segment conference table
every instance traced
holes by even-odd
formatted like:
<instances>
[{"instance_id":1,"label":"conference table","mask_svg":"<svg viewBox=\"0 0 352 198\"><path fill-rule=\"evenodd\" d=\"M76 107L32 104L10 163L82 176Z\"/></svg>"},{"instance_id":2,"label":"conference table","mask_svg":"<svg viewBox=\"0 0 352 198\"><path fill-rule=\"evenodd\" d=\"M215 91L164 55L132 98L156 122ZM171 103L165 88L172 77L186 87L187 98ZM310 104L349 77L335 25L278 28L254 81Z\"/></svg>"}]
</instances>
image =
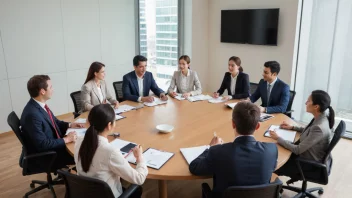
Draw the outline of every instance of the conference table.
<instances>
[{"instance_id":1,"label":"conference table","mask_svg":"<svg viewBox=\"0 0 352 198\"><path fill-rule=\"evenodd\" d=\"M158 170L148 168L149 173L147 178L158 180L159 194L160 198L167 198L167 180L189 180L210 178L212 176L206 177L192 175L189 170L189 165L181 153L180 148L200 146L209 144L214 135L214 132L226 142L233 142L234 138L234 131L231 123L232 109L228 107L223 103L211 103L204 101L191 102L187 100L180 101L169 97L168 103L152 107L145 106L136 110L132 110L121 114L127 118L116 121L114 132L120 132L120 139L136 143L142 145L143 149L153 148L174 153L174 156ZM272 125L278 125L284 121L294 125L295 122L284 114L274 114L274 117L264 122L260 122L260 128L254 134L256 140L264 142L277 142L274 140L264 136L264 132ZM278 148L278 157L277 168L281 167L290 157L291 152L277 144ZM175 126L171 133L161 133L155 127L160 124L167 124ZM69 143L66 148L72 156L74 152L74 143ZM141 106L141 103L129 101L125 101L120 104L125 104L133 106ZM88 112L85 112L78 118L88 118ZM115 137L109 136L109 141L113 141ZM238 102L235 99L228 102ZM131 167L136 167L132 163ZM296 140L298 139L298 135L296 135Z\"/></svg>"}]
</instances>

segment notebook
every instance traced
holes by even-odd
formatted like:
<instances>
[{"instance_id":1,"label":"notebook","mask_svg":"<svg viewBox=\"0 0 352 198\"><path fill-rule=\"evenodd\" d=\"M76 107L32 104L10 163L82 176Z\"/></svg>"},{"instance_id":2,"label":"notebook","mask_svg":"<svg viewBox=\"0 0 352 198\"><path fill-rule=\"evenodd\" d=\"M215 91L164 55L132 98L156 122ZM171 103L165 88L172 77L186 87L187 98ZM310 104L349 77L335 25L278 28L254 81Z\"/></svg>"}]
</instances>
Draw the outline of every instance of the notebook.
<instances>
[{"instance_id":1,"label":"notebook","mask_svg":"<svg viewBox=\"0 0 352 198\"><path fill-rule=\"evenodd\" d=\"M125 118L127 118L125 116L117 115L115 115L115 121Z\"/></svg>"},{"instance_id":2,"label":"notebook","mask_svg":"<svg viewBox=\"0 0 352 198\"><path fill-rule=\"evenodd\" d=\"M226 101L228 100L223 100L223 97L219 97L217 98L213 98L208 100L209 103L221 103Z\"/></svg>"},{"instance_id":3,"label":"notebook","mask_svg":"<svg viewBox=\"0 0 352 198\"><path fill-rule=\"evenodd\" d=\"M235 107L237 103L227 103L224 105L226 105L231 108L234 109L234 107Z\"/></svg>"},{"instance_id":4,"label":"notebook","mask_svg":"<svg viewBox=\"0 0 352 198\"><path fill-rule=\"evenodd\" d=\"M123 148L130 144L132 144L136 145L137 144L128 141L122 140L118 138L117 138L111 142L110 141L110 145L111 145L115 148L121 151L122 155L125 157L127 156L129 151L125 151L124 153L124 150L126 150L126 147L125 149Z\"/></svg>"},{"instance_id":5,"label":"notebook","mask_svg":"<svg viewBox=\"0 0 352 198\"><path fill-rule=\"evenodd\" d=\"M154 97L154 101L152 102L144 102L143 104L150 107L155 106L162 104L166 104L168 102L166 101L162 101L161 99L157 98Z\"/></svg>"},{"instance_id":6,"label":"notebook","mask_svg":"<svg viewBox=\"0 0 352 198\"><path fill-rule=\"evenodd\" d=\"M283 129L279 128L281 127L277 125L271 125L269 128L264 134L265 137L270 137L270 132L269 132L270 130L275 131L278 135L280 137L291 142L292 143L293 143L296 135L296 132L294 131Z\"/></svg>"},{"instance_id":7,"label":"notebook","mask_svg":"<svg viewBox=\"0 0 352 198\"><path fill-rule=\"evenodd\" d=\"M79 123L83 124L86 123L86 119L82 118L79 118L73 122L75 123Z\"/></svg>"},{"instance_id":8,"label":"notebook","mask_svg":"<svg viewBox=\"0 0 352 198\"><path fill-rule=\"evenodd\" d=\"M208 144L203 146L194 147L186 148L180 148L180 150L187 162L189 164L195 159L202 154L205 150L209 148Z\"/></svg>"},{"instance_id":9,"label":"notebook","mask_svg":"<svg viewBox=\"0 0 352 198\"><path fill-rule=\"evenodd\" d=\"M66 136L67 135L72 132L75 131L77 136L84 136L86 132L87 128L68 128L66 132Z\"/></svg>"},{"instance_id":10,"label":"notebook","mask_svg":"<svg viewBox=\"0 0 352 198\"><path fill-rule=\"evenodd\" d=\"M185 98L181 95L183 94L178 93L176 97L175 95L175 99L179 100L182 101L180 100L185 100Z\"/></svg>"},{"instance_id":11,"label":"notebook","mask_svg":"<svg viewBox=\"0 0 352 198\"><path fill-rule=\"evenodd\" d=\"M170 158L174 156L174 153L163 151L158 150L153 148L149 148L143 152L143 155L146 165L151 168L159 170ZM133 154L131 153L125 158L131 163L136 164L136 160Z\"/></svg>"},{"instance_id":12,"label":"notebook","mask_svg":"<svg viewBox=\"0 0 352 198\"><path fill-rule=\"evenodd\" d=\"M199 101L208 100L212 99L212 97L208 95L206 95L200 94L202 95L191 96L186 99L191 102Z\"/></svg>"},{"instance_id":13,"label":"notebook","mask_svg":"<svg viewBox=\"0 0 352 198\"><path fill-rule=\"evenodd\" d=\"M127 112L131 110L135 109L135 107L128 105L121 105L117 108L119 109L115 109L115 114L119 114L125 112Z\"/></svg>"}]
</instances>

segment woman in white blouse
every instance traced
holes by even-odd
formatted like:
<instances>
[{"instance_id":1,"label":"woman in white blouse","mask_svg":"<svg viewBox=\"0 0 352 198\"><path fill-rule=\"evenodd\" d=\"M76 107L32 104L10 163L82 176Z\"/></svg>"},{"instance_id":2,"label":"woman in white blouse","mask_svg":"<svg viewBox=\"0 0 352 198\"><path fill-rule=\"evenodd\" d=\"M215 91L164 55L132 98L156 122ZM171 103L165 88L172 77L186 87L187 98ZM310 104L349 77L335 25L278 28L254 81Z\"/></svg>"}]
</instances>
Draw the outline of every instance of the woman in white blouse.
<instances>
[{"instance_id":1,"label":"woman in white blouse","mask_svg":"<svg viewBox=\"0 0 352 198\"><path fill-rule=\"evenodd\" d=\"M88 120L90 127L88 128L84 137L78 139L75 144L74 157L77 169L78 175L81 175L94 178L99 179L107 183L110 187L115 197L119 197L123 192L120 180L120 177L129 182L135 184L142 185L146 178L148 171L142 155L143 151L142 146L137 146L132 149L134 157L135 156L137 165L135 169L131 167L128 161L124 158L119 149L114 148L108 141L107 136L113 131L115 124L115 113L112 107L108 104L101 104L93 107L88 116ZM140 196L141 190L139 195L133 195L136 196Z\"/></svg>"},{"instance_id":2,"label":"woman in white blouse","mask_svg":"<svg viewBox=\"0 0 352 198\"><path fill-rule=\"evenodd\" d=\"M202 92L201 84L198 77L196 72L192 70L190 70L190 60L189 56L185 55L184 55L179 58L179 71L175 71L172 79L171 82L168 92L171 97L176 97L177 93L181 93L184 98L188 98L189 96L193 96L201 94ZM175 91L175 87L177 88L176 93Z\"/></svg>"},{"instance_id":3,"label":"woman in white blouse","mask_svg":"<svg viewBox=\"0 0 352 198\"><path fill-rule=\"evenodd\" d=\"M90 67L87 76L86 80L84 84L81 89L81 99L82 107L81 112L89 111L90 110L96 105L100 104L104 104L108 101L116 108L118 108L119 104L119 103L110 93L107 87L104 79L105 77L105 66L103 63L97 62L93 62Z\"/></svg>"}]
</instances>

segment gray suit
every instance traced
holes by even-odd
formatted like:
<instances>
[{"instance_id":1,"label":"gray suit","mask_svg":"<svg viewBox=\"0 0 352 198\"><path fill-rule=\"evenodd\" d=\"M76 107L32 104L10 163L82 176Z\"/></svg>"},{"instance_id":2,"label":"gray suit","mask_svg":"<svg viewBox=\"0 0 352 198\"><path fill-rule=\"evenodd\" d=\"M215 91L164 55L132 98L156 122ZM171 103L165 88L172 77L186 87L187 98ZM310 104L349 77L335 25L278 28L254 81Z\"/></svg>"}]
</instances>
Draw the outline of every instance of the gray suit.
<instances>
[{"instance_id":1,"label":"gray suit","mask_svg":"<svg viewBox=\"0 0 352 198\"><path fill-rule=\"evenodd\" d=\"M100 82L102 94L103 96L103 100L102 102L99 98L98 90L95 83L93 79L84 84L81 89L81 98L82 108L80 112L90 111L93 107L99 104L102 104L105 99L111 103L111 104L115 104L117 101L110 93L108 89L104 80Z\"/></svg>"},{"instance_id":2,"label":"gray suit","mask_svg":"<svg viewBox=\"0 0 352 198\"><path fill-rule=\"evenodd\" d=\"M332 136L332 131L329 126L329 122L327 117L323 112L318 118L314 120L305 128L298 127L294 127L294 131L302 132L299 141L295 145L281 138L278 138L278 143L295 154L303 158L309 159L321 162L323 161Z\"/></svg>"},{"instance_id":3,"label":"gray suit","mask_svg":"<svg viewBox=\"0 0 352 198\"><path fill-rule=\"evenodd\" d=\"M171 81L170 87L168 89L168 93L170 93L174 92L175 87L177 87L177 93L185 93L190 92L192 96L198 95L202 93L201 83L200 82L196 72L194 71L188 70L189 74L190 75L185 78L187 78L186 83L186 87L183 87L181 83L182 78L182 74L183 75L181 71L175 71L173 77Z\"/></svg>"}]
</instances>

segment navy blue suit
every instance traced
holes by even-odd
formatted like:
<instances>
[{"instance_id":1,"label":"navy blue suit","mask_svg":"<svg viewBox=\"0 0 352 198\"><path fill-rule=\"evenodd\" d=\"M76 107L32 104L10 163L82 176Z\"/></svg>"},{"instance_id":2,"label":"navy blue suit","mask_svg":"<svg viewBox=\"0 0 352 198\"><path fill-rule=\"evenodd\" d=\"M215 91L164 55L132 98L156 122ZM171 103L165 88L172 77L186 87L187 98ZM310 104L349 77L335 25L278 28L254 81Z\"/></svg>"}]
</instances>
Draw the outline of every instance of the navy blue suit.
<instances>
[{"instance_id":1,"label":"navy blue suit","mask_svg":"<svg viewBox=\"0 0 352 198\"><path fill-rule=\"evenodd\" d=\"M62 139L70 123L58 120L54 115L53 117L56 127L61 138L58 139L53 125L48 114L35 100L31 98L25 107L21 116L20 122L22 127L21 129L25 143L27 146L27 151L29 154L42 152L49 151L56 151L57 155L55 162L55 167L60 168L66 165L74 164L73 157L68 154L66 150L66 146L64 140Z\"/></svg>"},{"instance_id":2,"label":"navy blue suit","mask_svg":"<svg viewBox=\"0 0 352 198\"><path fill-rule=\"evenodd\" d=\"M237 77L235 90L235 94L232 93L231 86L231 74L230 72L226 72L223 79L221 86L217 92L217 94L218 92L221 96L226 89L228 91L228 95L232 95L232 99L242 99L246 98L250 96L249 91L250 83L248 74L241 72L240 71Z\"/></svg>"},{"instance_id":3,"label":"navy blue suit","mask_svg":"<svg viewBox=\"0 0 352 198\"><path fill-rule=\"evenodd\" d=\"M273 86L270 94L269 105L266 104L268 104L267 93L267 82L262 79L261 79L255 92L251 95L250 99L253 103L257 101L260 97L262 101L262 107L266 107L267 111L266 113L285 113L289 102L290 94L289 86L278 78L274 85L275 86Z\"/></svg>"},{"instance_id":4,"label":"navy blue suit","mask_svg":"<svg viewBox=\"0 0 352 198\"><path fill-rule=\"evenodd\" d=\"M221 145L217 145L210 147L210 149L205 151L189 165L189 169L192 174L205 176L208 175L213 175L213 191L214 197L221 197L222 193L230 186L234 186L257 185L270 183L271 176L276 167L278 152L276 144L272 143L264 143L256 141L254 137L250 136L241 136L236 138L234 142Z\"/></svg>"},{"instance_id":5,"label":"navy blue suit","mask_svg":"<svg viewBox=\"0 0 352 198\"><path fill-rule=\"evenodd\" d=\"M151 72L145 72L143 82L143 96L139 96L139 90L136 72L134 71L131 72L123 76L123 84L122 86L124 99L133 101L137 102L139 97L144 97L149 95L150 89L153 93L159 97L160 97L160 94L164 92L164 91L159 88L156 83Z\"/></svg>"}]
</instances>

